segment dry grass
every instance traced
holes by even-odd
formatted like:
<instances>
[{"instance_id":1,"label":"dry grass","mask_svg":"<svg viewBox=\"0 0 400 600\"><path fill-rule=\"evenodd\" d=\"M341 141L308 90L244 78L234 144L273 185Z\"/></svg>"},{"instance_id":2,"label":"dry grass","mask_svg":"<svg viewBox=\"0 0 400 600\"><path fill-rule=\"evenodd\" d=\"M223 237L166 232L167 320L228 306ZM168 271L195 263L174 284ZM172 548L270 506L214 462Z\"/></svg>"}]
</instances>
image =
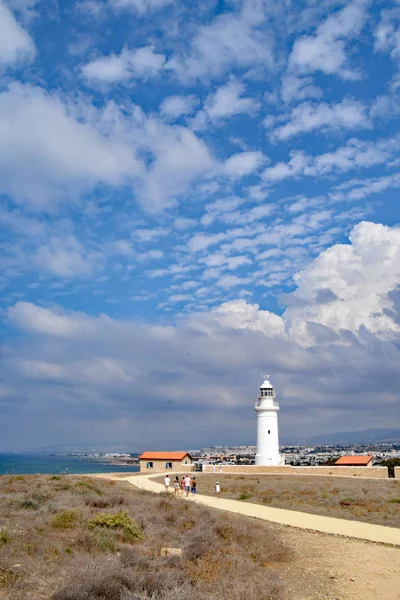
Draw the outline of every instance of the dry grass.
<instances>
[{"instance_id":1,"label":"dry grass","mask_svg":"<svg viewBox=\"0 0 400 600\"><path fill-rule=\"evenodd\" d=\"M159 496L139 491L126 483L72 476L32 476L18 477L0 476L0 599L15 600L117 600L226 600L279 600L282 596L282 568L291 558L291 553L267 524L205 508L174 499L171 494ZM161 547L182 548L182 556L162 556Z\"/></svg>"},{"instance_id":2,"label":"dry grass","mask_svg":"<svg viewBox=\"0 0 400 600\"><path fill-rule=\"evenodd\" d=\"M262 504L269 506L340 518L356 520L396 527L400 527L400 480L375 480L314 476L252 475L196 474L198 494L215 495L215 481L221 482L222 497Z\"/></svg>"}]
</instances>

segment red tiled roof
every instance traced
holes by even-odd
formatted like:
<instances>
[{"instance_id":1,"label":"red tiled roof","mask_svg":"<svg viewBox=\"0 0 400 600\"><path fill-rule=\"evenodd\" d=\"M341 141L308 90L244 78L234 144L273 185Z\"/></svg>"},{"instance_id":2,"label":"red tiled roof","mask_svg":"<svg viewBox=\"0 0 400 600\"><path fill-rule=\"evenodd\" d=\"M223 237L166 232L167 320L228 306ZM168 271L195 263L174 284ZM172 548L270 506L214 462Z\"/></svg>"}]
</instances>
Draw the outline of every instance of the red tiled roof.
<instances>
[{"instance_id":1,"label":"red tiled roof","mask_svg":"<svg viewBox=\"0 0 400 600\"><path fill-rule=\"evenodd\" d=\"M334 465L345 466L365 466L369 464L373 460L373 456L365 455L357 456L343 456L336 461Z\"/></svg>"},{"instance_id":2,"label":"red tiled roof","mask_svg":"<svg viewBox=\"0 0 400 600\"><path fill-rule=\"evenodd\" d=\"M140 455L139 459L144 460L165 460L178 461L183 459L187 456L191 458L188 452L183 451L181 452L157 452L147 451Z\"/></svg>"}]
</instances>

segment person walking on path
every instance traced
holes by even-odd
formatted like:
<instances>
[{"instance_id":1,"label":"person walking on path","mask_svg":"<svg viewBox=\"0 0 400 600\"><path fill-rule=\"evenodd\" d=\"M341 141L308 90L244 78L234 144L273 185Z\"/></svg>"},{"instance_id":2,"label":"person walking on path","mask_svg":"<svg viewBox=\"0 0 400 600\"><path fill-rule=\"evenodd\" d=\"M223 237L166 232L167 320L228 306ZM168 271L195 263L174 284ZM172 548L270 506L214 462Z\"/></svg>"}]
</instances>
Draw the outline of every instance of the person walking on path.
<instances>
[{"instance_id":1,"label":"person walking on path","mask_svg":"<svg viewBox=\"0 0 400 600\"><path fill-rule=\"evenodd\" d=\"M212 472L215 473L215 464L213 464L212 467Z\"/></svg>"},{"instance_id":2,"label":"person walking on path","mask_svg":"<svg viewBox=\"0 0 400 600\"><path fill-rule=\"evenodd\" d=\"M220 485L218 481L216 483L215 490L217 497L220 497L221 491Z\"/></svg>"},{"instance_id":3,"label":"person walking on path","mask_svg":"<svg viewBox=\"0 0 400 600\"><path fill-rule=\"evenodd\" d=\"M183 475L180 482L180 495L183 496L185 492L185 479Z\"/></svg>"},{"instance_id":4,"label":"person walking on path","mask_svg":"<svg viewBox=\"0 0 400 600\"><path fill-rule=\"evenodd\" d=\"M189 475L186 475L184 479L184 480L186 495L188 498L190 490L191 486L191 479Z\"/></svg>"},{"instance_id":5,"label":"person walking on path","mask_svg":"<svg viewBox=\"0 0 400 600\"><path fill-rule=\"evenodd\" d=\"M169 493L170 479L168 474L167 474L164 479L165 492Z\"/></svg>"},{"instance_id":6,"label":"person walking on path","mask_svg":"<svg viewBox=\"0 0 400 600\"><path fill-rule=\"evenodd\" d=\"M196 479L194 476L191 483L191 492L192 494L196 494L196 488L197 486Z\"/></svg>"},{"instance_id":7,"label":"person walking on path","mask_svg":"<svg viewBox=\"0 0 400 600\"><path fill-rule=\"evenodd\" d=\"M179 497L179 493L180 487L179 477L177 476L175 476L174 487L174 491L175 497Z\"/></svg>"}]
</instances>

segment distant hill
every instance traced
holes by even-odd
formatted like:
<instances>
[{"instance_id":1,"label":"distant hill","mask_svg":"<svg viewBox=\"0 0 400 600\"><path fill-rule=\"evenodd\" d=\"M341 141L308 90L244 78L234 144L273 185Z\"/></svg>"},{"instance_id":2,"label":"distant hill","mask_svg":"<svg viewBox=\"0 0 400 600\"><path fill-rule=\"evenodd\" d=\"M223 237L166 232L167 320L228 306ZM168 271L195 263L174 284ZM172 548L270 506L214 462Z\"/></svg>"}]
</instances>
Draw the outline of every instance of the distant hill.
<instances>
[{"instance_id":1,"label":"distant hill","mask_svg":"<svg viewBox=\"0 0 400 600\"><path fill-rule=\"evenodd\" d=\"M329 434L323 434L309 437L304 441L308 444L313 445L344 445L376 443L382 442L391 443L400 443L400 429L370 429L366 430L349 432L340 432Z\"/></svg>"}]
</instances>

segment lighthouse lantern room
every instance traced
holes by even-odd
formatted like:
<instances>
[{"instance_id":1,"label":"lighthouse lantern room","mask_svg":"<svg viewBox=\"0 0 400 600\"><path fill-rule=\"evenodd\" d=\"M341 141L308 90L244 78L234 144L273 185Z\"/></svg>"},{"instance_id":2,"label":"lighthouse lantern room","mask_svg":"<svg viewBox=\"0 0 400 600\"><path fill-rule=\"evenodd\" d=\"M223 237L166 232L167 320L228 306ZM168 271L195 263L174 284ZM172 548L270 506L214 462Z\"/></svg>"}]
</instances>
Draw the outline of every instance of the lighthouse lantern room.
<instances>
[{"instance_id":1,"label":"lighthouse lantern room","mask_svg":"<svg viewBox=\"0 0 400 600\"><path fill-rule=\"evenodd\" d=\"M279 454L278 416L279 404L276 398L274 389L269 380L269 376L266 376L260 388L258 400L255 406L255 410L257 414L257 452L255 458L255 464L262 466L277 466L284 465L284 455Z\"/></svg>"}]
</instances>

